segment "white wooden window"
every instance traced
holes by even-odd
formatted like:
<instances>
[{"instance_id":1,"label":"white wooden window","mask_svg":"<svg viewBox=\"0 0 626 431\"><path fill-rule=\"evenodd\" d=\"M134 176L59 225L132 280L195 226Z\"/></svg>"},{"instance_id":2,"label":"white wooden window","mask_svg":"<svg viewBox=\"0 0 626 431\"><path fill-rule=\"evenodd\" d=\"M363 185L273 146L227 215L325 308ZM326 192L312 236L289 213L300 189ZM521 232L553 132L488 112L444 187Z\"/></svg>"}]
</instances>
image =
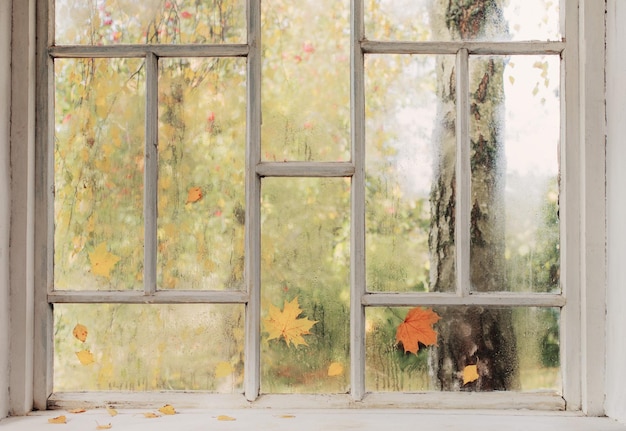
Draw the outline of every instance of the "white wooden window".
<instances>
[{"instance_id":1,"label":"white wooden window","mask_svg":"<svg viewBox=\"0 0 626 431\"><path fill-rule=\"evenodd\" d=\"M38 211L37 243L48 251L46 255L36 257L41 270L36 278L39 312L37 316L43 342L36 345L36 363L42 372L35 382L35 401L40 406L61 406L83 401L101 402L116 399L142 405L147 397L140 392L121 394L122 387L117 386L115 394L92 392L55 391L54 375L62 373L65 365L58 361L58 350L73 348L55 346L55 333L64 330L70 334L75 321L63 322L71 327L61 327L63 313L71 307L82 308L84 315L112 317L99 307L114 304L136 305L140 309L144 307L162 307L183 310L169 315L178 316L195 313L214 316L220 307L228 307L232 316L241 314L246 318L229 326L230 340L220 339L224 344L240 342L243 347L241 369L228 358L213 364L243 377L240 383L231 378L229 394L213 394L208 398L185 394L151 394L151 401L161 397L169 402L176 396L188 404L203 405L206 401L233 406L253 401L260 405L290 403L305 404L313 400L325 400L333 405L348 406L356 402L373 406L388 405L460 407L465 406L485 406L547 408L551 409L580 408L582 394L581 366L579 352L584 351L580 339L580 277L577 266L580 256L579 200L582 186L578 180L578 126L575 119L581 114L575 103L566 103L569 97L578 97L578 3L572 0L562 0L549 19L557 30L535 35L514 34L509 41L496 32L494 37L475 37L460 39L421 35L413 40L402 33L402 23L393 20L402 17L402 9L390 2L370 2L358 1L335 3L326 20L314 19L325 12L308 5L292 5L284 10L269 2L246 1L229 11L240 27L219 43L214 38L220 31L225 32L224 21L210 14L208 27L190 33L191 39L184 41L182 26L202 13L200 6L184 2L153 2L181 28L167 22L161 27L149 19L144 24L151 27L167 43L160 43L142 34L141 7L137 11L109 10L107 1L79 8L70 18L67 12L78 4L61 0L39 3L39 16L50 18L39 23L39 45L40 77L37 95L41 104L38 119L38 162L47 168L44 176L38 178L38 189L46 192ZM547 146L558 151L556 176L560 178L556 191L559 200L558 269L560 273L554 286L547 290L537 291L532 288L498 288L476 285L471 265L475 257L472 247L476 240L472 235L473 211L477 210L473 193L479 193L470 148L473 132L482 127L473 99L481 99L475 76L487 76L477 70L481 67L525 67L526 72L535 69L541 78L534 88L539 92L550 90L557 107L552 113L546 134ZM452 106L454 181L448 185L455 190L453 198L452 237L454 256L447 264L455 268L452 279L443 287L432 289L434 269L430 271L430 279L423 280L420 288L414 279L411 287L389 284L378 285L371 269L379 262L370 261L376 241L372 239L367 212L380 204L373 195L368 195L368 175L377 169L375 152L367 152L368 138L376 133L376 121L370 122L368 113L376 109L367 105L369 92L377 92L376 81L386 64L397 77L406 71L405 82L421 79L419 68L433 69L424 74L431 80L423 84L440 85L436 78L438 71L444 70L450 97L448 101ZM544 392L542 384L525 391L516 386L506 395L498 391L472 394L454 391L440 392L431 388L426 390L400 384L395 391L389 384L379 391L376 374L381 372L367 362L375 320L373 313L404 313L411 307L431 308L443 315L447 310L490 309L522 314L527 313L520 321L530 322L546 311L557 316L557 346L560 363L556 388L551 386ZM306 200L302 205L295 196L280 196L273 192L291 188L316 189L318 198L326 195L343 196L343 207L335 207L328 218L344 217L350 223L342 254L335 248L331 257L340 260L348 256L349 268L336 276L345 277L347 310L346 345L338 348L339 359L330 363L335 371L323 377L339 375L343 380L339 383L332 382L332 390L318 389L313 385L276 390L273 381L281 372L271 362L269 343L263 323L271 305L281 308L299 295L287 295L279 301L263 299L263 292L269 289L293 289L288 279L283 287L268 268L266 246L271 243L272 235L285 235L293 231L279 215L291 206L301 205L296 209L312 219L315 213L306 214L307 210L320 202ZM224 188L232 199L229 203L214 202L211 210L215 216L228 208L231 214L230 224L239 221L242 225L226 245L231 259L241 261L228 269L234 271L228 285L215 283L211 276L214 271L209 265L204 272L186 282L181 282L185 277L179 275L169 286L166 278L177 272L176 259L182 267L187 256L184 250L166 265L163 249L168 248L166 236L179 233L186 227L178 225L179 230L170 233L161 219L169 217L172 224L177 224L177 211L186 211L206 197L207 183L199 184L196 175L192 182L172 171L174 166L160 163L173 155L164 153L168 133L176 133L176 121L164 118L168 106L185 105L176 96L176 88L168 74L167 64L180 66L179 70L229 70L231 80L224 85L231 98L218 99L217 83L203 88L204 93L220 100L221 107L230 103L228 114L235 119L240 114L245 121L232 121L231 126L245 124L245 130L232 131L230 147L235 153L223 157L222 162L238 166L229 178L238 187ZM73 243L60 243L57 234L74 214L63 214L61 198L75 194L77 204L71 207L79 211L79 204L110 206L127 198L118 194L112 198L106 194L107 181L115 181L116 165L105 161L114 148L126 144L135 146L135 153L140 156L126 162L135 166L144 189L127 191L139 205L120 206L119 211L134 212L128 216L140 221L143 238L136 236L137 230L131 231L131 238L126 238L127 256L132 256L122 270L116 267L121 259L119 251L112 251L105 240L99 241L68 237ZM300 135L292 138L293 147L281 146L279 139L289 140L288 121L281 123L280 114L269 109L272 103L265 94L278 98L282 94L296 100L291 109L307 108L309 93L298 94L299 86L268 90L265 75L270 73L272 61L278 58L298 64L315 57L315 63L306 80L324 73L324 67L343 70L344 82L335 89L346 92L336 97L346 97L346 107L338 104L327 107L336 116L343 115L344 135L325 135L326 130L337 126L325 124L324 112L310 120L298 117L302 121ZM77 181L75 172L64 172L64 147L73 148L78 145L90 150L100 145L95 154L102 157L96 170L105 177L98 186L100 195L90 188L92 183ZM108 108L113 102L106 97L122 98L129 94L125 104L128 113L143 108L141 131L129 129L137 124L125 123L119 117L116 131L110 124L101 127L96 124L98 120L109 116ZM289 33L289 21L307 23L310 17L311 38L301 37L296 39L301 52L295 53L279 45L277 58L270 51L277 46L263 42L271 40L272 34ZM312 40L327 29L315 29L315 22L341 23L343 18L348 25L334 32L344 49L335 55L318 48ZM213 110L206 107L204 99L200 97L189 107L183 106L181 116L188 115L197 106L207 110L206 121L199 133L203 140L215 135L217 127L227 127ZM79 77L81 66L84 70L101 68L127 74L120 82L94 81ZM163 198L164 181L184 184L178 193L182 206L169 214ZM141 313L128 313L125 323L132 324L132 332L138 334L156 323L140 320ZM108 235L127 236L122 218L109 219ZM63 124L72 121L83 122L78 129L86 133L63 137ZM92 97L94 102L82 113L73 113L77 105L70 102ZM423 114L419 109L422 103L409 97L410 101L404 115ZM509 79L503 85L516 85L526 73L506 75L503 71L499 79ZM59 97L58 88L75 78L74 87L68 86L68 92L79 92L63 99ZM294 240L307 260L319 258L299 240ZM102 32L80 33L80 24L95 23ZM67 263L76 271L71 277L61 278L59 266ZM155 349L176 349L177 345L155 338ZM136 18L127 22L129 27L117 28L115 18L132 16ZM95 153L82 155L74 154L85 159L67 160L68 166L84 163ZM110 274L114 271L123 271L130 284L125 285ZM513 12L534 14L524 2L519 2ZM101 137L87 134L96 130L110 140L108 148L101 147ZM106 382L107 368L103 368L102 356L96 357L100 374ZM124 142L119 135L125 133L144 140ZM221 168L221 164L212 160L207 176ZM89 216L97 209L91 208L86 213L84 225L91 230ZM535 337L530 326L526 328L515 328L518 334L530 334ZM456 25L471 25L473 20L460 16ZM87 190L92 200L79 195L78 185ZM307 281L310 294L323 288ZM122 349L132 347L132 336L126 341L120 341ZM310 308L303 313L311 321L317 319ZM435 99L435 104L426 109L448 109ZM287 401L273 395L294 392ZM513 115L525 115L524 109L510 108ZM133 30L138 32L134 40L123 42ZM210 336L223 330L224 326L207 330ZM114 91L115 96L97 89L98 85ZM323 99L310 101L314 107L323 106ZM76 189L72 192L58 189L69 184ZM408 126L412 121L405 118L397 125ZM149 334L154 338L159 330L157 324ZM285 67L285 82L293 77ZM79 93L96 88L91 96ZM67 20L61 36L58 26ZM328 221L328 225L335 229L342 227ZM333 271L331 264L319 271ZM318 83L322 95L326 83ZM480 357L465 363L476 365ZM432 264L432 260L425 259L420 265ZM203 218L199 216L196 222L203 227ZM271 211L265 205L269 202L275 204ZM437 343L444 345L441 337L442 325ZM197 152L190 157L202 157L203 153ZM238 241L242 241L243 249L237 250ZM284 131L276 132L278 125L284 126ZM297 141L304 136L312 142ZM84 264L72 267L81 258ZM128 271L136 273L136 277L128 277ZM307 279L310 274L300 274L301 279ZM539 107L551 101L540 100ZM91 362L91 356L83 357L84 361ZM280 253L289 253L290 249L283 248ZM272 214L278 214L278 221L272 219ZM286 339L278 341L290 347ZM62 381L68 381L68 376L61 376ZM424 155L433 159L439 155ZM434 228L432 221L430 228L432 236ZM137 103L143 96L142 107ZM318 396L333 393L332 397ZM215 256L217 260L230 258ZM182 71L182 82L187 78ZM448 22L456 18L447 16ZM402 160L398 155L394 162ZM556 130L557 136L549 135ZM237 207L239 197L242 205ZM310 88L301 83L303 89ZM140 27L132 28L138 22Z\"/></svg>"}]
</instances>

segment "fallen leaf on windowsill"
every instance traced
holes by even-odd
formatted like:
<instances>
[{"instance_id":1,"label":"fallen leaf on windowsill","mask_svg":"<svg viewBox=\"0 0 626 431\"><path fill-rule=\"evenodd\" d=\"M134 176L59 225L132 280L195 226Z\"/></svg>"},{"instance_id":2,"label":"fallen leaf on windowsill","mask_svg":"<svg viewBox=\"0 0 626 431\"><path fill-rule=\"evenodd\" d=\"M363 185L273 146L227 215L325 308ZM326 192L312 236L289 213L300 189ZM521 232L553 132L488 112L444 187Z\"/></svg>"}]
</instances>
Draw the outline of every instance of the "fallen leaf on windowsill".
<instances>
[{"instance_id":1,"label":"fallen leaf on windowsill","mask_svg":"<svg viewBox=\"0 0 626 431\"><path fill-rule=\"evenodd\" d=\"M48 419L48 423L55 424L66 424L67 422L66 416L62 415L57 417L51 418Z\"/></svg>"},{"instance_id":2,"label":"fallen leaf on windowsill","mask_svg":"<svg viewBox=\"0 0 626 431\"><path fill-rule=\"evenodd\" d=\"M142 414L145 416L143 417L148 418L157 418L161 416L152 412L147 412Z\"/></svg>"},{"instance_id":3,"label":"fallen leaf on windowsill","mask_svg":"<svg viewBox=\"0 0 626 431\"><path fill-rule=\"evenodd\" d=\"M159 407L159 412L160 412L165 415L172 415L176 414L175 408L171 405L167 404L166 405L160 408Z\"/></svg>"},{"instance_id":4,"label":"fallen leaf on windowsill","mask_svg":"<svg viewBox=\"0 0 626 431\"><path fill-rule=\"evenodd\" d=\"M118 414L117 410L111 407L107 407L107 409L106 409L110 416L113 417L117 415Z\"/></svg>"},{"instance_id":5,"label":"fallen leaf on windowsill","mask_svg":"<svg viewBox=\"0 0 626 431\"><path fill-rule=\"evenodd\" d=\"M70 413L72 413L77 414L86 412L86 409L80 408L77 408L73 409L67 411Z\"/></svg>"},{"instance_id":6,"label":"fallen leaf on windowsill","mask_svg":"<svg viewBox=\"0 0 626 431\"><path fill-rule=\"evenodd\" d=\"M228 416L229 415L219 415L218 417L217 415L217 420L220 421L235 421L236 419L236 418Z\"/></svg>"},{"instance_id":7,"label":"fallen leaf on windowsill","mask_svg":"<svg viewBox=\"0 0 626 431\"><path fill-rule=\"evenodd\" d=\"M99 430L111 429L112 428L112 424L111 423L105 424L98 424L96 421L97 426L96 429Z\"/></svg>"}]
</instances>

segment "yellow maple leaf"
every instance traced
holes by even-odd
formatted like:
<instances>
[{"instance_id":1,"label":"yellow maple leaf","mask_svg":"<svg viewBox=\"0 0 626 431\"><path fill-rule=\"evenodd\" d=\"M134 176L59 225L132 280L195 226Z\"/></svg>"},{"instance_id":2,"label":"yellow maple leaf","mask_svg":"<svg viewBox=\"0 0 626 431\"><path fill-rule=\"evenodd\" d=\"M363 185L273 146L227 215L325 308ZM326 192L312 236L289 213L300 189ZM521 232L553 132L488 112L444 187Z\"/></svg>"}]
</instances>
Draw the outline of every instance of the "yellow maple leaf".
<instances>
[{"instance_id":1,"label":"yellow maple leaf","mask_svg":"<svg viewBox=\"0 0 626 431\"><path fill-rule=\"evenodd\" d=\"M74 328L73 330L73 334L75 338L82 342L85 342L88 334L88 330L85 326L81 324L77 324Z\"/></svg>"},{"instance_id":2,"label":"yellow maple leaf","mask_svg":"<svg viewBox=\"0 0 626 431\"><path fill-rule=\"evenodd\" d=\"M217 415L217 420L222 421L235 421L236 419L236 418L226 415L219 415L218 417Z\"/></svg>"},{"instance_id":3,"label":"yellow maple leaf","mask_svg":"<svg viewBox=\"0 0 626 431\"><path fill-rule=\"evenodd\" d=\"M215 373L215 378L220 378L225 377L233 373L234 369L232 365L228 362L222 361L223 362L219 362L216 366Z\"/></svg>"},{"instance_id":4,"label":"yellow maple leaf","mask_svg":"<svg viewBox=\"0 0 626 431\"><path fill-rule=\"evenodd\" d=\"M269 309L269 317L264 319L265 328L269 333L268 341L270 340L282 337L288 346L292 343L294 346L303 345L308 345L302 336L310 333L309 330L318 321L312 321L306 318L298 318L302 311L299 307L298 299L296 296L290 303L285 300L282 313L277 307L270 304Z\"/></svg>"},{"instance_id":5,"label":"yellow maple leaf","mask_svg":"<svg viewBox=\"0 0 626 431\"><path fill-rule=\"evenodd\" d=\"M91 269L94 274L104 276L102 277L110 278L110 272L119 261L120 257L109 252L105 242L98 245L93 252L89 252L89 258L91 265Z\"/></svg>"},{"instance_id":6,"label":"yellow maple leaf","mask_svg":"<svg viewBox=\"0 0 626 431\"><path fill-rule=\"evenodd\" d=\"M95 362L95 359L93 354L88 350L83 350L75 353L82 365L89 365Z\"/></svg>"},{"instance_id":7,"label":"yellow maple leaf","mask_svg":"<svg viewBox=\"0 0 626 431\"><path fill-rule=\"evenodd\" d=\"M176 414L175 408L171 405L169 404L167 404L157 410L165 415L172 415Z\"/></svg>"},{"instance_id":8,"label":"yellow maple leaf","mask_svg":"<svg viewBox=\"0 0 626 431\"><path fill-rule=\"evenodd\" d=\"M112 428L112 424L111 423L105 424L98 424L96 421L97 426L96 429L99 430L111 429Z\"/></svg>"},{"instance_id":9,"label":"yellow maple leaf","mask_svg":"<svg viewBox=\"0 0 626 431\"><path fill-rule=\"evenodd\" d=\"M467 365L463 370L463 384L472 383L470 382L476 381L479 377L479 375L477 369L477 365Z\"/></svg>"},{"instance_id":10,"label":"yellow maple leaf","mask_svg":"<svg viewBox=\"0 0 626 431\"><path fill-rule=\"evenodd\" d=\"M331 377L334 376L339 376L343 375L344 371L344 368L342 364L338 362L333 362L329 365L327 374Z\"/></svg>"},{"instance_id":11,"label":"yellow maple leaf","mask_svg":"<svg viewBox=\"0 0 626 431\"><path fill-rule=\"evenodd\" d=\"M48 418L48 423L55 424L65 424L67 423L66 416L63 415L52 418Z\"/></svg>"}]
</instances>

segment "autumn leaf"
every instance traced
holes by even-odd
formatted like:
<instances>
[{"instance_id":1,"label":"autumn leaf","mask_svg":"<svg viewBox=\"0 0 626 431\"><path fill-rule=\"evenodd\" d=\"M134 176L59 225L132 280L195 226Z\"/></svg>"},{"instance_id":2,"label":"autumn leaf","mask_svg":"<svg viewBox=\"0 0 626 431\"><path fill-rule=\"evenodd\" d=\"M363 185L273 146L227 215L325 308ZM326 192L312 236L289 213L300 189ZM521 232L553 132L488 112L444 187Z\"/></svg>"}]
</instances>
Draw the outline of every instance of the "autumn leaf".
<instances>
[{"instance_id":1,"label":"autumn leaf","mask_svg":"<svg viewBox=\"0 0 626 431\"><path fill-rule=\"evenodd\" d=\"M89 365L95 362L95 359L93 354L88 350L81 350L83 351L76 352L76 354L79 360L82 365Z\"/></svg>"},{"instance_id":2,"label":"autumn leaf","mask_svg":"<svg viewBox=\"0 0 626 431\"><path fill-rule=\"evenodd\" d=\"M339 376L343 375L344 371L344 368L342 364L338 362L334 362L329 365L328 372L328 376L332 377L333 376Z\"/></svg>"},{"instance_id":3,"label":"autumn leaf","mask_svg":"<svg viewBox=\"0 0 626 431\"><path fill-rule=\"evenodd\" d=\"M298 299L296 296L290 303L285 300L282 313L277 307L270 304L269 309L269 316L264 321L265 327L269 334L268 341L282 336L288 346L292 343L296 346L303 344L308 345L302 336L310 333L309 330L317 321L312 321L306 318L298 318L302 311L299 307Z\"/></svg>"},{"instance_id":4,"label":"autumn leaf","mask_svg":"<svg viewBox=\"0 0 626 431\"><path fill-rule=\"evenodd\" d=\"M467 365L463 370L463 385L470 383L477 380L479 376L477 369L477 365Z\"/></svg>"},{"instance_id":5,"label":"autumn leaf","mask_svg":"<svg viewBox=\"0 0 626 431\"><path fill-rule=\"evenodd\" d=\"M427 346L436 344L437 340L437 332L433 330L432 325L437 322L440 318L432 309L427 309L416 307L410 310L402 323L398 326L396 334L396 342L401 342L405 352L411 352L416 354L419 349L419 342Z\"/></svg>"},{"instance_id":6,"label":"autumn leaf","mask_svg":"<svg viewBox=\"0 0 626 431\"><path fill-rule=\"evenodd\" d=\"M74 328L73 330L73 334L75 338L82 342L85 342L88 334L88 330L85 326L81 324L77 324Z\"/></svg>"},{"instance_id":7,"label":"autumn leaf","mask_svg":"<svg viewBox=\"0 0 626 431\"><path fill-rule=\"evenodd\" d=\"M186 204L187 203L194 203L202 199L203 195L202 190L200 187L196 186L189 188Z\"/></svg>"},{"instance_id":8,"label":"autumn leaf","mask_svg":"<svg viewBox=\"0 0 626 431\"><path fill-rule=\"evenodd\" d=\"M220 378L225 377L233 373L234 369L232 365L228 362L222 361L223 362L219 362L216 366L215 373L215 378Z\"/></svg>"},{"instance_id":9,"label":"autumn leaf","mask_svg":"<svg viewBox=\"0 0 626 431\"><path fill-rule=\"evenodd\" d=\"M86 412L86 409L81 408L78 408L74 409L68 410L69 413L72 413L77 414Z\"/></svg>"},{"instance_id":10,"label":"autumn leaf","mask_svg":"<svg viewBox=\"0 0 626 431\"><path fill-rule=\"evenodd\" d=\"M89 258L91 265L91 269L94 274L104 276L102 277L110 278L110 272L119 261L120 257L108 252L105 241L96 247L94 251L89 253Z\"/></svg>"},{"instance_id":11,"label":"autumn leaf","mask_svg":"<svg viewBox=\"0 0 626 431\"><path fill-rule=\"evenodd\" d=\"M113 417L117 415L118 414L117 410L111 407L107 407L106 409L110 416Z\"/></svg>"},{"instance_id":12,"label":"autumn leaf","mask_svg":"<svg viewBox=\"0 0 626 431\"><path fill-rule=\"evenodd\" d=\"M112 428L112 424L111 423L107 424L98 424L96 421L97 426L96 429L99 430L111 429Z\"/></svg>"},{"instance_id":13,"label":"autumn leaf","mask_svg":"<svg viewBox=\"0 0 626 431\"><path fill-rule=\"evenodd\" d=\"M157 418L161 416L152 412L147 412L142 414L145 416L143 417L148 418Z\"/></svg>"},{"instance_id":14,"label":"autumn leaf","mask_svg":"<svg viewBox=\"0 0 626 431\"><path fill-rule=\"evenodd\" d=\"M171 405L170 404L166 404L166 405L158 409L159 411L160 412L165 415L172 415L176 414L175 408Z\"/></svg>"},{"instance_id":15,"label":"autumn leaf","mask_svg":"<svg viewBox=\"0 0 626 431\"><path fill-rule=\"evenodd\" d=\"M219 415L218 417L217 415L217 420L222 421L235 421L236 419L236 418L226 415Z\"/></svg>"},{"instance_id":16,"label":"autumn leaf","mask_svg":"<svg viewBox=\"0 0 626 431\"><path fill-rule=\"evenodd\" d=\"M62 415L57 417L51 418L48 419L48 423L55 424L66 424L67 422L66 416Z\"/></svg>"}]
</instances>

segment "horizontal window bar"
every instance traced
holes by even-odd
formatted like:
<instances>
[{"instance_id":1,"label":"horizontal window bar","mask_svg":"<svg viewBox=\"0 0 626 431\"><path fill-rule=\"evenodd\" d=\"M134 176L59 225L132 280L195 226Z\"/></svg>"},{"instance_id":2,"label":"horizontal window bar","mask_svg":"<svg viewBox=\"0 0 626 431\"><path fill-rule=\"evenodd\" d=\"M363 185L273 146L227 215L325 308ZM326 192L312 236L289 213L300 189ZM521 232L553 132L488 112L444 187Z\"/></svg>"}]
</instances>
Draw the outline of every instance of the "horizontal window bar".
<instances>
[{"instance_id":1,"label":"horizontal window bar","mask_svg":"<svg viewBox=\"0 0 626 431\"><path fill-rule=\"evenodd\" d=\"M169 290L167 291L158 291L151 295L147 295L142 291L58 291L48 294L48 303L116 303L159 304L206 303L248 303L248 293L241 291L209 291Z\"/></svg>"},{"instance_id":2,"label":"horizontal window bar","mask_svg":"<svg viewBox=\"0 0 626 431\"><path fill-rule=\"evenodd\" d=\"M456 306L471 305L494 306L518 306L559 307L564 306L566 301L564 296L552 294L483 293L473 293L466 296L462 296L454 294L436 293L417 293L369 293L362 296L362 304L366 306L424 306L451 305Z\"/></svg>"},{"instance_id":3,"label":"horizontal window bar","mask_svg":"<svg viewBox=\"0 0 626 431\"><path fill-rule=\"evenodd\" d=\"M264 162L256 165L256 173L262 177L348 177L353 175L355 171L354 164L349 162Z\"/></svg>"},{"instance_id":4,"label":"horizontal window bar","mask_svg":"<svg viewBox=\"0 0 626 431\"><path fill-rule=\"evenodd\" d=\"M565 48L565 42L556 41L552 42L464 42L460 41L440 42L404 42L370 41L366 40L361 42L361 47L364 53L369 54L455 54L461 49L467 49L470 55L495 55L524 54L528 55L545 54L560 54Z\"/></svg>"},{"instance_id":5,"label":"horizontal window bar","mask_svg":"<svg viewBox=\"0 0 626 431\"><path fill-rule=\"evenodd\" d=\"M99 46L73 45L53 46L48 49L49 55L55 58L120 58L143 57L148 53L152 53L158 57L244 57L248 55L249 49L247 44L221 44L199 45L139 45L115 45Z\"/></svg>"},{"instance_id":6,"label":"horizontal window bar","mask_svg":"<svg viewBox=\"0 0 626 431\"><path fill-rule=\"evenodd\" d=\"M416 393L366 393L362 400L356 401L348 394L267 394L259 396L254 402L248 402L242 394L217 394L197 392L164 391L166 392L81 392L53 393L47 402L50 409L95 408L111 405L111 400L115 400L114 406L123 406L124 408L151 409L160 404L171 404L179 408L225 408L229 409L246 408L275 408L279 406L284 409L359 408L408 408L433 409L515 409L518 415L520 409L534 410L531 414L537 414L537 410L557 411L565 409L565 402L561 396L552 392L438 392Z\"/></svg>"}]
</instances>

